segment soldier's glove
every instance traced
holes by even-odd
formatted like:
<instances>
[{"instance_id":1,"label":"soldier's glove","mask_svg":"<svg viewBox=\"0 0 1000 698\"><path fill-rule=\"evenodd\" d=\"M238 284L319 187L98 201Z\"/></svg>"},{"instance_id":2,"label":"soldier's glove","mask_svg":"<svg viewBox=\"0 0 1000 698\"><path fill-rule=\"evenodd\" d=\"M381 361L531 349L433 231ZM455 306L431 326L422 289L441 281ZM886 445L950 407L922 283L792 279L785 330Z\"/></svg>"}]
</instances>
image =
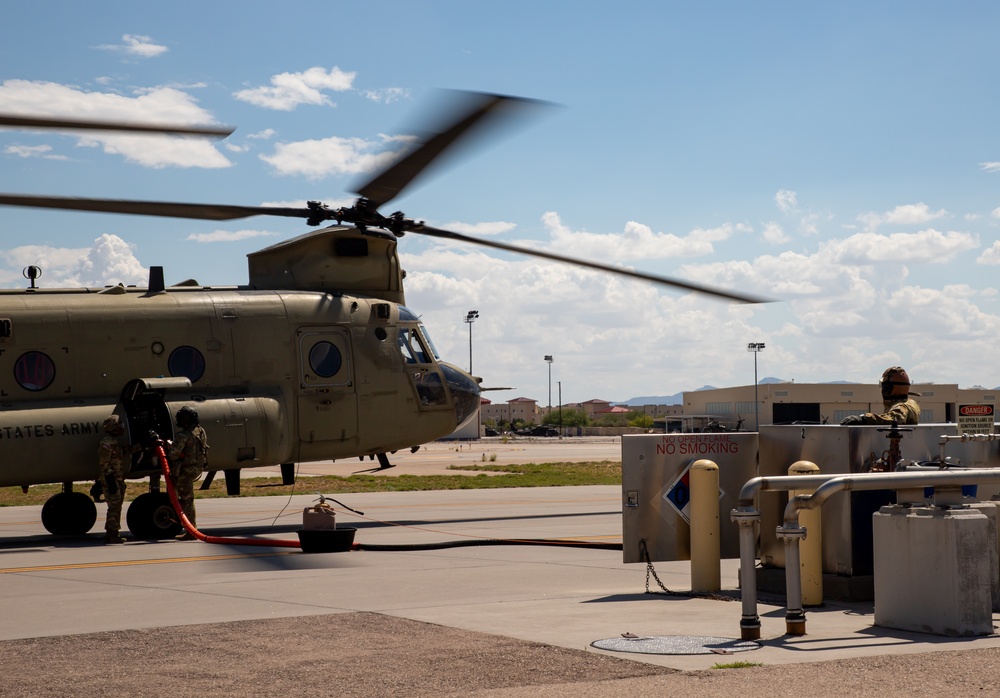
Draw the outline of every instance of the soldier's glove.
<instances>
[{"instance_id":1,"label":"soldier's glove","mask_svg":"<svg viewBox=\"0 0 1000 698\"><path fill-rule=\"evenodd\" d=\"M841 421L840 425L861 425L865 423L865 421L862 415L849 415Z\"/></svg>"},{"instance_id":2,"label":"soldier's glove","mask_svg":"<svg viewBox=\"0 0 1000 698\"><path fill-rule=\"evenodd\" d=\"M146 435L142 440L142 447L144 448L151 449L155 447L160 439L159 434L154 430L149 430Z\"/></svg>"},{"instance_id":3,"label":"soldier's glove","mask_svg":"<svg viewBox=\"0 0 1000 698\"><path fill-rule=\"evenodd\" d=\"M106 474L104 480L105 478L105 490L108 494L112 495L116 495L118 492L118 485L116 479L110 474Z\"/></svg>"},{"instance_id":4,"label":"soldier's glove","mask_svg":"<svg viewBox=\"0 0 1000 698\"><path fill-rule=\"evenodd\" d=\"M103 496L103 488L100 481L95 481L94 485L90 488L90 496L93 498L95 502L99 503L104 501Z\"/></svg>"}]
</instances>

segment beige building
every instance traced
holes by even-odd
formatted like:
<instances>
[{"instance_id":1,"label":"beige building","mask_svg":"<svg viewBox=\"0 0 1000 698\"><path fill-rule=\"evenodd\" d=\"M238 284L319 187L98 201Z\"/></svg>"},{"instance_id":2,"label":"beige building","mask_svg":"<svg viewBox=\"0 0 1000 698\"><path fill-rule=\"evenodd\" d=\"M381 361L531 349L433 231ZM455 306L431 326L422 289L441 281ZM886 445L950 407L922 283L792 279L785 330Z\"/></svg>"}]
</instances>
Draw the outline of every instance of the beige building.
<instances>
[{"instance_id":1,"label":"beige building","mask_svg":"<svg viewBox=\"0 0 1000 698\"><path fill-rule=\"evenodd\" d=\"M784 382L761 384L756 387L748 385L684 392L682 405L649 405L623 408L657 417L658 427L668 431L699 431L713 420L730 429L757 430L757 414L762 425L791 423L838 424L848 415L882 411L882 401L878 384L840 383L803 383ZM915 384L912 389L922 394L914 399L921 405L921 423L955 423L958 404L995 404L1000 390L987 390L982 388L962 389L955 384ZM519 419L532 424L540 424L547 411L534 399L519 397L504 403L493 403L483 398L480 413L481 425L492 426ZM562 409L578 409L594 421L613 411L612 402L592 398L584 402L564 404Z\"/></svg>"},{"instance_id":2,"label":"beige building","mask_svg":"<svg viewBox=\"0 0 1000 698\"><path fill-rule=\"evenodd\" d=\"M493 403L486 399L481 399L480 418L481 424L488 426L496 426L502 421L510 423L518 418L532 424L539 424L541 420L541 412L536 400L520 396L505 403Z\"/></svg>"},{"instance_id":3,"label":"beige building","mask_svg":"<svg viewBox=\"0 0 1000 698\"><path fill-rule=\"evenodd\" d=\"M758 385L756 389L757 399L755 403L755 386L749 385L696 391L683 393L683 407L685 416L697 415L703 418L715 418L720 424L735 429L740 419L744 420L740 428L746 431L757 430L755 415L759 414L760 424L786 424L796 422L816 424L837 424L848 415L883 411L883 404L878 384L834 383L772 383ZM914 398L921 407L921 423L954 422L958 404L995 403L998 391L978 388L961 390L956 384L914 384L912 389L922 395Z\"/></svg>"}]
</instances>

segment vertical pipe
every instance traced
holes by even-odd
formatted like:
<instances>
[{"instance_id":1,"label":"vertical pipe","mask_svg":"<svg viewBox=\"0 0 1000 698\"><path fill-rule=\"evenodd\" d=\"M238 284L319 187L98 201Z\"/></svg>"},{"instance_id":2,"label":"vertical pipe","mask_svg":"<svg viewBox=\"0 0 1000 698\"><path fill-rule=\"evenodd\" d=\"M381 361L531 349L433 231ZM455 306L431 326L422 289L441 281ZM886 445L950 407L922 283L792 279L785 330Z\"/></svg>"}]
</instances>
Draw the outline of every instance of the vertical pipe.
<instances>
[{"instance_id":1,"label":"vertical pipe","mask_svg":"<svg viewBox=\"0 0 1000 698\"><path fill-rule=\"evenodd\" d=\"M802 595L802 603L806 606L819 606L823 603L821 508L800 511L799 518L800 524L807 532L799 547L800 563L800 580ZM819 474L819 467L811 462L802 460L794 463L788 469L788 476ZM799 494L808 495L813 493L813 489L791 490L788 497L792 498Z\"/></svg>"},{"instance_id":2,"label":"vertical pipe","mask_svg":"<svg viewBox=\"0 0 1000 698\"><path fill-rule=\"evenodd\" d=\"M741 631L741 640L759 640L761 623L757 611L756 565L756 525L760 519L760 512L752 507L747 509L736 509L731 512L731 521L737 523L739 530L740 564L739 572L742 604Z\"/></svg>"},{"instance_id":3,"label":"vertical pipe","mask_svg":"<svg viewBox=\"0 0 1000 698\"><path fill-rule=\"evenodd\" d=\"M786 635L805 635L805 616L802 605L802 591L800 579L800 566L799 543L806 533L800 528L779 527L777 531L778 537L784 540L786 572L786 595L787 599L786 618Z\"/></svg>"},{"instance_id":4,"label":"vertical pipe","mask_svg":"<svg viewBox=\"0 0 1000 698\"><path fill-rule=\"evenodd\" d=\"M715 592L721 589L721 554L720 531L719 486L719 466L711 460L701 459L692 464L689 471L691 496L690 509L691 587L693 592Z\"/></svg>"}]
</instances>

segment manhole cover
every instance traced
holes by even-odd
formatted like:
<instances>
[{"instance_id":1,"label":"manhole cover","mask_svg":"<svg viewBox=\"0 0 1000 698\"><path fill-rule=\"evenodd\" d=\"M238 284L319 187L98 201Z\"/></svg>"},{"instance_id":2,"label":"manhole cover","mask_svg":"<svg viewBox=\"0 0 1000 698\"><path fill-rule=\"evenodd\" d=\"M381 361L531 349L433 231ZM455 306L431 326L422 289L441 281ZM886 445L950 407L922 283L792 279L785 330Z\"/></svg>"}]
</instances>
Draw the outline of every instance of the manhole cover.
<instances>
[{"instance_id":1,"label":"manhole cover","mask_svg":"<svg viewBox=\"0 0 1000 698\"><path fill-rule=\"evenodd\" d=\"M607 651L670 655L725 654L759 649L761 645L756 642L739 640L732 638L697 636L648 636L631 638L622 637L593 641L590 646Z\"/></svg>"}]
</instances>

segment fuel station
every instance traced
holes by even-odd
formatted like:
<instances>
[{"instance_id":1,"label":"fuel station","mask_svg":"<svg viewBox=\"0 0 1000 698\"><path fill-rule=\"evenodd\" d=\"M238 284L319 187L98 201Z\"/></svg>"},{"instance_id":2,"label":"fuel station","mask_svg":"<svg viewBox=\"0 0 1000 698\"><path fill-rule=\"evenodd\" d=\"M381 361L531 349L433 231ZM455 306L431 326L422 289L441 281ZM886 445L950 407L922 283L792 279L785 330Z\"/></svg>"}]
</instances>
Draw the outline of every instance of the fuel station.
<instances>
[{"instance_id":1,"label":"fuel station","mask_svg":"<svg viewBox=\"0 0 1000 698\"><path fill-rule=\"evenodd\" d=\"M696 462L707 459L718 465L718 556L740 559L743 640L760 637L755 605L757 591L787 595L787 634L805 634L804 608L832 599L875 602L875 625L949 636L992 635L992 611L1000 611L1000 551L997 532L997 507L1000 493L1000 444L990 425L976 424L986 434L957 433L956 424L925 424L909 426L772 425L755 432L638 435L622 437L623 559L625 563L687 560L696 557L692 545L704 523L692 518L691 474Z\"/></svg>"}]
</instances>

